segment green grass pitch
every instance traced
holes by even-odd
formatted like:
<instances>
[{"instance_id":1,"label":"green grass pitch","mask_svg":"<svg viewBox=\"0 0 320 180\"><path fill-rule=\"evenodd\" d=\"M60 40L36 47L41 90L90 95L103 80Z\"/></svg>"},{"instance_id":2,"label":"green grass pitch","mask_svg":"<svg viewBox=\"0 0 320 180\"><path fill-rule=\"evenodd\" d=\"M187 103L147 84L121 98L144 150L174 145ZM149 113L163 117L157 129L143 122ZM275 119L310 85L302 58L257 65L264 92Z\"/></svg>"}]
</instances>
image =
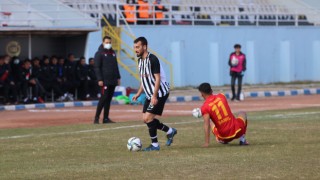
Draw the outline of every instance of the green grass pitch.
<instances>
[{"instance_id":1,"label":"green grass pitch","mask_svg":"<svg viewBox=\"0 0 320 180\"><path fill-rule=\"evenodd\" d=\"M102 125L71 125L59 127L14 129L0 129L0 179L144 179L148 178L155 179L320 179L320 108L308 108L295 110L256 112L248 114L249 120L247 135L250 146L240 147L237 140L228 145L217 144L211 135L211 143L209 148L200 148L204 141L203 126L201 119L195 119L191 117L172 117L162 120L179 130L171 147L165 147L165 134L158 131L158 137L162 150L158 152L129 152L126 147L127 140L134 135L142 140L144 148L150 143L148 136L147 128L142 122L131 122Z\"/></svg>"}]
</instances>

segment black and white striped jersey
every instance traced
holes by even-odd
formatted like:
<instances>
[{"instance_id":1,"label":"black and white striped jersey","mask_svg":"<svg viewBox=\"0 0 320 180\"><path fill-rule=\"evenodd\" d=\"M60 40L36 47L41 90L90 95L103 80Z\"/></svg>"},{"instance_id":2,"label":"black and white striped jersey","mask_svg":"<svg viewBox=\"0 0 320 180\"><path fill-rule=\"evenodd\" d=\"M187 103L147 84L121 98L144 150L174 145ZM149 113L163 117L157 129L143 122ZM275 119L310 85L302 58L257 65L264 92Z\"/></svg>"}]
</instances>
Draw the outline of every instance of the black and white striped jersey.
<instances>
[{"instance_id":1,"label":"black and white striped jersey","mask_svg":"<svg viewBox=\"0 0 320 180\"><path fill-rule=\"evenodd\" d=\"M146 59L139 58L138 61L139 70L141 82L144 90L148 99L152 99L151 98L154 92L155 82L155 78L154 74L156 74L160 73L160 87L158 93L158 97L162 97L168 94L170 88L169 84L166 80L165 72L164 71L158 59L154 54L148 53Z\"/></svg>"}]
</instances>

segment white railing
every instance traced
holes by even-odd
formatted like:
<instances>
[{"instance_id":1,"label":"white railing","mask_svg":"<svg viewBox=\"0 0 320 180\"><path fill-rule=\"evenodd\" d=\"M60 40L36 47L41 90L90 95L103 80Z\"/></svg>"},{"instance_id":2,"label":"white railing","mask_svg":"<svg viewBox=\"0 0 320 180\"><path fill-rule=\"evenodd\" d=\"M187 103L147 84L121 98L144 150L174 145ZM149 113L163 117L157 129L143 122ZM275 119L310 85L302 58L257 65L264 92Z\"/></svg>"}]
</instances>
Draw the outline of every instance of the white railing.
<instances>
[{"instance_id":1,"label":"white railing","mask_svg":"<svg viewBox=\"0 0 320 180\"><path fill-rule=\"evenodd\" d=\"M165 17L160 25L228 25L236 26L245 25L257 26L268 25L272 25L276 26L281 25L289 25L293 26L306 25L319 25L320 21L320 15L319 11L307 9L289 9L281 6L271 5L243 5L235 6L223 6L185 5L163 4L169 11L163 12ZM114 24L118 26L124 25L126 20L124 16L123 3L106 3L100 2L98 3L76 3L68 4L72 7L87 13L99 19L102 15L107 16L108 19L115 22ZM150 25L156 25L157 18L153 15L157 12L154 5L150 4L151 10L149 10L150 18L146 19L137 18L135 23L132 25L137 25L145 21ZM181 10L174 10L177 6ZM137 15L138 10L134 11ZM303 12L309 12L304 14Z\"/></svg>"},{"instance_id":2,"label":"white railing","mask_svg":"<svg viewBox=\"0 0 320 180\"><path fill-rule=\"evenodd\" d=\"M187 5L175 4L162 4L169 10L164 12L164 17L161 21L160 25L212 25L216 26L223 25L239 26L244 25L254 26L271 25L275 26L282 25L289 25L293 26L306 25L320 25L320 12L312 9L289 9L281 6L271 5L250 5L242 4L237 6L233 5L199 5L191 4ZM106 1L96 1L81 3L64 1L64 4L60 3L50 3L36 4L20 3L10 4L0 3L0 25L11 26L26 26L31 27L40 26L47 27L51 26L76 27L81 27L92 24L97 27L101 26L101 22L102 16L106 16L108 20L118 26L124 25L126 20L124 16L123 3ZM145 19L137 18L136 22L132 25L137 25L145 21L150 25L157 25L156 22L158 20L153 14L157 12L154 5L150 4L151 9L149 12L151 18ZM11 14L2 14L7 12ZM72 8L65 7L67 5ZM135 13L139 13L136 9ZM178 6L179 10L176 10Z\"/></svg>"},{"instance_id":3,"label":"white railing","mask_svg":"<svg viewBox=\"0 0 320 180\"><path fill-rule=\"evenodd\" d=\"M75 9L70 8L64 4L58 3L4 3L0 3L0 26L21 27L71 27L81 27L100 28L100 19L91 17L88 14Z\"/></svg>"}]
</instances>

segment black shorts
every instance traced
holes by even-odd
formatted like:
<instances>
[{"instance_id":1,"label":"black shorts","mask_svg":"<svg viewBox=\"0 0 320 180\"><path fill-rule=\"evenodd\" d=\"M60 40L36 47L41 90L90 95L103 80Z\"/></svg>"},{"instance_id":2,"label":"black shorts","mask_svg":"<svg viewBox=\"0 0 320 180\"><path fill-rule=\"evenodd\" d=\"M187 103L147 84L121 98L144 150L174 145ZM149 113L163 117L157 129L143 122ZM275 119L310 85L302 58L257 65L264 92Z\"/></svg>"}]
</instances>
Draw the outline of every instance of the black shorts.
<instances>
[{"instance_id":1,"label":"black shorts","mask_svg":"<svg viewBox=\"0 0 320 180\"><path fill-rule=\"evenodd\" d=\"M149 113L161 116L163 112L165 104L169 96L169 94L165 95L167 96L162 97L158 97L158 102L155 106L151 106L150 104L151 100L146 99L146 100L143 107L143 113L149 112Z\"/></svg>"}]
</instances>

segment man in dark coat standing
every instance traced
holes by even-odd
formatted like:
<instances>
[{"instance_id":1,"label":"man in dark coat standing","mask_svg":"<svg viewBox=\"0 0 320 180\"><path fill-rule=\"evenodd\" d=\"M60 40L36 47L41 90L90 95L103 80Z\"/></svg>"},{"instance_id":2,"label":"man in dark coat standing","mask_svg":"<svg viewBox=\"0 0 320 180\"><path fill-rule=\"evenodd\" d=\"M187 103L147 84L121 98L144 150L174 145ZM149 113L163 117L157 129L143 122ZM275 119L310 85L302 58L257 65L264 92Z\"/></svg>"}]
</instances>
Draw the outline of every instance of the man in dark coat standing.
<instances>
[{"instance_id":1,"label":"man in dark coat standing","mask_svg":"<svg viewBox=\"0 0 320 180\"><path fill-rule=\"evenodd\" d=\"M103 123L110 123L114 122L109 118L109 113L110 105L116 86L120 84L120 79L121 79L119 70L115 51L112 48L111 41L111 37L105 36L103 39L103 43L100 45L98 50L95 55L94 59L95 69L96 77L97 75L98 84L101 88L101 93L102 95L99 100L94 120L94 124L98 124L100 115L103 107L104 108Z\"/></svg>"}]
</instances>

